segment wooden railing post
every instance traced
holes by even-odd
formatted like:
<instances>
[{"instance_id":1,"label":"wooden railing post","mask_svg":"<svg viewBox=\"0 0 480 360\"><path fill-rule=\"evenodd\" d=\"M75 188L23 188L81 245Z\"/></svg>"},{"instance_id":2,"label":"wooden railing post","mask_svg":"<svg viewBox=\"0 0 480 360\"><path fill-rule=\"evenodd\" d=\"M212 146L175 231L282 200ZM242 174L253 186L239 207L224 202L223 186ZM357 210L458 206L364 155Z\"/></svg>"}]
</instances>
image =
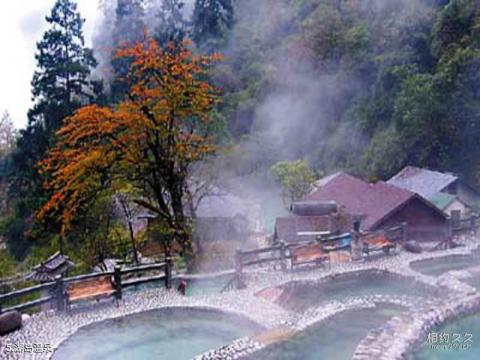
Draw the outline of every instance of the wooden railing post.
<instances>
[{"instance_id":1,"label":"wooden railing post","mask_svg":"<svg viewBox=\"0 0 480 360\"><path fill-rule=\"evenodd\" d=\"M235 253L235 268L237 273L240 274L241 274L243 270L242 261L242 251L239 249L237 249Z\"/></svg>"},{"instance_id":2,"label":"wooden railing post","mask_svg":"<svg viewBox=\"0 0 480 360\"><path fill-rule=\"evenodd\" d=\"M286 260L286 250L287 250L285 242L283 240L281 241L280 242L280 249L281 267L282 271L286 271L287 267Z\"/></svg>"},{"instance_id":3,"label":"wooden railing post","mask_svg":"<svg viewBox=\"0 0 480 360\"><path fill-rule=\"evenodd\" d=\"M121 274L121 270L120 266L115 266L114 269L114 275L113 273L115 289L116 291L115 296L117 300L121 300L122 298L122 291Z\"/></svg>"},{"instance_id":4,"label":"wooden railing post","mask_svg":"<svg viewBox=\"0 0 480 360\"><path fill-rule=\"evenodd\" d=\"M407 234L407 224L408 223L404 222L401 224L402 236L402 244L405 244L408 239Z\"/></svg>"},{"instance_id":5,"label":"wooden railing post","mask_svg":"<svg viewBox=\"0 0 480 360\"><path fill-rule=\"evenodd\" d=\"M449 218L448 220L447 218L447 238L446 240L447 248L449 248L451 247L451 243L453 239L453 233L454 222L453 218Z\"/></svg>"},{"instance_id":6,"label":"wooden railing post","mask_svg":"<svg viewBox=\"0 0 480 360\"><path fill-rule=\"evenodd\" d=\"M356 220L353 224L353 228L351 233L352 237L352 242L350 250L352 258L352 260L357 260L362 259L362 253L363 249L361 248L362 244L362 242L361 238L362 238L360 230L360 221Z\"/></svg>"},{"instance_id":7,"label":"wooden railing post","mask_svg":"<svg viewBox=\"0 0 480 360\"><path fill-rule=\"evenodd\" d=\"M63 311L65 310L66 300L65 285L63 279L59 274L55 279L55 291L56 307L58 311Z\"/></svg>"},{"instance_id":8,"label":"wooden railing post","mask_svg":"<svg viewBox=\"0 0 480 360\"><path fill-rule=\"evenodd\" d=\"M447 231L446 248L450 248L451 247L454 236L457 232L462 227L461 220L461 211L459 210L452 210L450 213L450 217L447 221Z\"/></svg>"},{"instance_id":9,"label":"wooden railing post","mask_svg":"<svg viewBox=\"0 0 480 360\"><path fill-rule=\"evenodd\" d=\"M172 258L170 257L166 257L165 262L165 286L167 289L171 289L172 285L172 269L173 265Z\"/></svg>"},{"instance_id":10,"label":"wooden railing post","mask_svg":"<svg viewBox=\"0 0 480 360\"><path fill-rule=\"evenodd\" d=\"M365 254L368 261L370 258L370 253L369 244L367 243L363 243L362 252L365 257Z\"/></svg>"},{"instance_id":11,"label":"wooden railing post","mask_svg":"<svg viewBox=\"0 0 480 360\"><path fill-rule=\"evenodd\" d=\"M241 289L245 287L242 281L242 274L243 270L242 261L242 251L238 248L235 253L235 271L236 287L237 289Z\"/></svg>"}]
</instances>

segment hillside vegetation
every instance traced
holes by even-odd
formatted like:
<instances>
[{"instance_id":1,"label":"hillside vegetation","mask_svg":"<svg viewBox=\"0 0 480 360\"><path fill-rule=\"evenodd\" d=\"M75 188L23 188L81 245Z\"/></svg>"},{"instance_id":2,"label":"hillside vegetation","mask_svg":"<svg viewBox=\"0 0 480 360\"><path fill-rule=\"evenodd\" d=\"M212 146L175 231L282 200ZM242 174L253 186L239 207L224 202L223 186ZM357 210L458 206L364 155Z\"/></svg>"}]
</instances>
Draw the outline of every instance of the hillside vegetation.
<instances>
[{"instance_id":1,"label":"hillside vegetation","mask_svg":"<svg viewBox=\"0 0 480 360\"><path fill-rule=\"evenodd\" d=\"M189 216L195 215L194 201L204 195L199 190L211 189L222 183L222 176L243 185L242 177L258 177L270 184L274 182L272 170L289 161L299 161L310 185L314 176L342 169L369 180L386 179L408 164L457 173L472 184L479 185L480 125L480 3L475 0L247 0L135 0L101 1L104 16L93 39L93 48L85 47L82 18L73 0L57 0L47 19L48 29L37 44L37 68L32 81L33 104L26 129L21 130L13 147L11 125L2 130L2 138L11 139L2 145L1 188L3 192L1 230L8 252L2 252L6 269L14 269L18 260L30 265L60 248L86 269L107 256L121 256L120 245L140 243L144 235L133 236L132 220L140 205L164 218L163 235L182 237L183 251L196 252L191 242ZM122 149L122 162L117 162L111 143ZM142 143L144 132L157 137L152 142ZM124 204L138 206L134 211L118 204L120 198ZM176 93L164 102L168 88ZM170 126L158 125L169 118ZM155 198L155 207L146 199ZM74 166L82 170L77 177ZM135 140L135 146L124 145ZM124 47L119 57L117 48Z\"/></svg>"}]
</instances>

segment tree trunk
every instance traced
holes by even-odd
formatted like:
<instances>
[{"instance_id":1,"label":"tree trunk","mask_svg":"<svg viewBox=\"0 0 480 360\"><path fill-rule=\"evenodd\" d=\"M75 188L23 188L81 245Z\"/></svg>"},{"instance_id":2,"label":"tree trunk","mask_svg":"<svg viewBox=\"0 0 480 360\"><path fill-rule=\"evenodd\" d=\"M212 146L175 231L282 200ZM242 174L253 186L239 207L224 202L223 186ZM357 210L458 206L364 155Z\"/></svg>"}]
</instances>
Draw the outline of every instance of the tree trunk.
<instances>
[{"instance_id":1,"label":"tree trunk","mask_svg":"<svg viewBox=\"0 0 480 360\"><path fill-rule=\"evenodd\" d=\"M192 222L196 227L197 223L197 217L196 210L194 204L194 200L192 195L190 191L189 192L187 188L188 203L191 219L192 217ZM197 254L201 255L203 252L202 245L199 237L192 234L192 241L195 246L195 250Z\"/></svg>"},{"instance_id":2,"label":"tree trunk","mask_svg":"<svg viewBox=\"0 0 480 360\"><path fill-rule=\"evenodd\" d=\"M139 263L137 251L135 235L134 234L132 223L129 219L128 222L128 224L130 237L134 256L134 260L135 264L137 264Z\"/></svg>"},{"instance_id":3,"label":"tree trunk","mask_svg":"<svg viewBox=\"0 0 480 360\"><path fill-rule=\"evenodd\" d=\"M170 187L171 201L174 219L176 240L179 240L182 247L187 265L188 272L194 270L195 266L195 250L192 245L192 240L186 219L184 214L183 203L183 181L178 181Z\"/></svg>"}]
</instances>

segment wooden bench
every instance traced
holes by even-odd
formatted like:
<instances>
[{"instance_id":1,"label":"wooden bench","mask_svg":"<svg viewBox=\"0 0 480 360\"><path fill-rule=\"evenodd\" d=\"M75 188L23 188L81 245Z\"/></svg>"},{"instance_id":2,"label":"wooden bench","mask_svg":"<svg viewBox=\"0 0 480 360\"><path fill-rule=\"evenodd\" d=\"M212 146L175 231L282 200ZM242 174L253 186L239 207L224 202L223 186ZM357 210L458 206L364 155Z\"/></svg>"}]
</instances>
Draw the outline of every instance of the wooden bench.
<instances>
[{"instance_id":1,"label":"wooden bench","mask_svg":"<svg viewBox=\"0 0 480 360\"><path fill-rule=\"evenodd\" d=\"M371 253L381 251L388 255L391 249L396 249L396 243L390 240L383 234L378 234L373 236L368 236L362 239L363 247L362 251L364 255L368 257Z\"/></svg>"},{"instance_id":2,"label":"wooden bench","mask_svg":"<svg viewBox=\"0 0 480 360\"><path fill-rule=\"evenodd\" d=\"M312 263L322 264L329 259L329 255L324 251L321 244L308 244L306 245L299 245L301 246L291 248L291 264L292 268L297 265Z\"/></svg>"},{"instance_id":3,"label":"wooden bench","mask_svg":"<svg viewBox=\"0 0 480 360\"><path fill-rule=\"evenodd\" d=\"M102 276L97 278L77 281L67 284L66 291L67 306L69 309L72 302L91 299L98 299L103 297L107 297L111 296L116 295L117 292L114 284L111 279L111 276Z\"/></svg>"}]
</instances>

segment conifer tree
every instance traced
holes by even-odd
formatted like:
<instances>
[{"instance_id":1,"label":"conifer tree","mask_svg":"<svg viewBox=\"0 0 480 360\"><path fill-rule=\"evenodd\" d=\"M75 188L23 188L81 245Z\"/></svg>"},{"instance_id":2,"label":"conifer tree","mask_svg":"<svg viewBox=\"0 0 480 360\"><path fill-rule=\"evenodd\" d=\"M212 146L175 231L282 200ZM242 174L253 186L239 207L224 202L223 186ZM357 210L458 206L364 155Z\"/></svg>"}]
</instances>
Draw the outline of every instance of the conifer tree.
<instances>
[{"instance_id":1,"label":"conifer tree","mask_svg":"<svg viewBox=\"0 0 480 360\"><path fill-rule=\"evenodd\" d=\"M146 28L144 20L145 12L144 7L145 5L144 0L118 0L115 12L115 21L111 59L111 64L114 77L110 89L110 100L115 103L121 101L128 90L128 85L126 82L126 77L131 63L131 59L125 58L118 58L114 53L118 47L135 43L143 38Z\"/></svg>"},{"instance_id":2,"label":"conifer tree","mask_svg":"<svg viewBox=\"0 0 480 360\"><path fill-rule=\"evenodd\" d=\"M155 39L159 45L165 48L172 41L176 46L183 41L187 34L189 25L183 14L183 10L185 3L181 0L163 0L160 6L160 10L158 15L159 19L159 24L155 30Z\"/></svg>"},{"instance_id":3,"label":"conifer tree","mask_svg":"<svg viewBox=\"0 0 480 360\"><path fill-rule=\"evenodd\" d=\"M193 24L192 37L196 45L208 51L211 51L217 48L225 38L226 33L233 27L234 21L234 9L232 0L196 0L193 15Z\"/></svg>"},{"instance_id":4,"label":"conifer tree","mask_svg":"<svg viewBox=\"0 0 480 360\"><path fill-rule=\"evenodd\" d=\"M44 193L42 185L43 179L38 173L35 164L43 158L49 147L53 145L56 131L61 127L65 117L69 116L78 108L93 102L102 92L102 83L90 81L90 70L97 65L90 49L86 48L82 29L84 22L79 13L75 2L71 0L56 0L50 14L46 18L49 28L37 44L37 51L36 55L37 67L32 80L32 96L34 104L28 113L28 125L20 133L10 172L10 197L17 203L17 228L27 229L27 224L18 224L18 221L26 221L48 196ZM17 232L13 232L17 238L8 239L16 242L15 254L21 257L24 253L26 246L19 244L22 240Z\"/></svg>"}]
</instances>

